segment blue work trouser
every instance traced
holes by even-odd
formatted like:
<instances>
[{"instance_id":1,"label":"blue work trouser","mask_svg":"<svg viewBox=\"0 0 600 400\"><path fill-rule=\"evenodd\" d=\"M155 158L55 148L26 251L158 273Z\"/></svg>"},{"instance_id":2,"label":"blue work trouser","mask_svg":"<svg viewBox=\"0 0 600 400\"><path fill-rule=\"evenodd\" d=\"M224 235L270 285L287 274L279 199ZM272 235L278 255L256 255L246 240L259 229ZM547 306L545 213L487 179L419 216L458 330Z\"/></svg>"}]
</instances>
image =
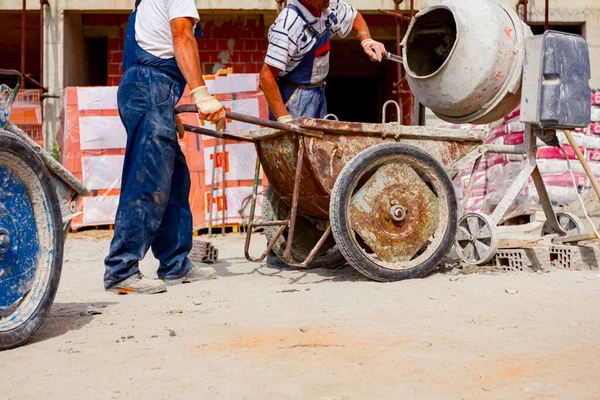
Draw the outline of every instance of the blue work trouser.
<instances>
[{"instance_id":1,"label":"blue work trouser","mask_svg":"<svg viewBox=\"0 0 600 400\"><path fill-rule=\"evenodd\" d=\"M115 223L115 231L109 254L105 261L106 270L104 280L106 288L125 279L139 271L138 265L150 248L160 263L157 275L163 279L172 279L181 277L191 269L192 263L187 257L192 247L192 215L189 202L190 184L190 175L186 160L177 140L174 108L183 92L183 84L156 68L140 65L134 65L126 70L118 90L118 103L120 115L127 132L127 145L122 180L120 200Z\"/></svg>"}]
</instances>

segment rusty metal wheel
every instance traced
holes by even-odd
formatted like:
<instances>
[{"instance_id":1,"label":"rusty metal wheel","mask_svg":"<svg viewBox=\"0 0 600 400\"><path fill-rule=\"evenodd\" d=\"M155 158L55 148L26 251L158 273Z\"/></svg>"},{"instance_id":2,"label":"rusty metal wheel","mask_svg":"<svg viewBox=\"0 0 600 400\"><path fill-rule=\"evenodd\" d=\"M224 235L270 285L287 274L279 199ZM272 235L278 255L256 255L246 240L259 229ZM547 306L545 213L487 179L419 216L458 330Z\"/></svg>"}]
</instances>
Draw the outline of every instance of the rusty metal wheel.
<instances>
[{"instance_id":1,"label":"rusty metal wheel","mask_svg":"<svg viewBox=\"0 0 600 400\"><path fill-rule=\"evenodd\" d=\"M294 240L292 247L292 258L295 264L299 264L304 261L322 236L328 226L328 221L318 221L302 215L298 215L295 229ZM263 199L262 208L262 217L263 221L267 221L284 220L289 218L290 206L284 202L270 185L266 191ZM309 268L326 268L331 269L339 267L346 264L346 260L338 249L332 236L330 236L323 246L321 250L309 265ZM278 256L280 260L283 260L287 243L287 239L288 230L286 229L273 248L273 252ZM279 227L265 227L265 234L268 244L277 233Z\"/></svg>"},{"instance_id":2,"label":"rusty metal wheel","mask_svg":"<svg viewBox=\"0 0 600 400\"><path fill-rule=\"evenodd\" d=\"M415 147L396 143L383 143L363 151L350 161L339 175L331 195L330 214L333 235L340 250L353 267L366 276L377 281L394 281L421 277L433 271L452 247L457 222L457 203L453 186L442 165L427 153Z\"/></svg>"}]
</instances>

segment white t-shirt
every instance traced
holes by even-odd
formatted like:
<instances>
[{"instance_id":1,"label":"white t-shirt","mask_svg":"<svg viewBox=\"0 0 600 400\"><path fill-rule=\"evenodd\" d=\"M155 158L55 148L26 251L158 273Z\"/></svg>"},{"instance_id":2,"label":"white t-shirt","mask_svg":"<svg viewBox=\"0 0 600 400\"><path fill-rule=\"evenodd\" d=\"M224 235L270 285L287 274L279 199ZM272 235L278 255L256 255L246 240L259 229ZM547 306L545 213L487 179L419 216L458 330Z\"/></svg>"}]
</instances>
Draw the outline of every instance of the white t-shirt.
<instances>
[{"instance_id":1,"label":"white t-shirt","mask_svg":"<svg viewBox=\"0 0 600 400\"><path fill-rule=\"evenodd\" d=\"M174 58L174 53L171 27L170 21L177 18L193 18L195 25L199 20L199 16L195 0L142 0L138 8L136 19L136 40L139 46L146 51L155 56L164 59Z\"/></svg>"}]
</instances>

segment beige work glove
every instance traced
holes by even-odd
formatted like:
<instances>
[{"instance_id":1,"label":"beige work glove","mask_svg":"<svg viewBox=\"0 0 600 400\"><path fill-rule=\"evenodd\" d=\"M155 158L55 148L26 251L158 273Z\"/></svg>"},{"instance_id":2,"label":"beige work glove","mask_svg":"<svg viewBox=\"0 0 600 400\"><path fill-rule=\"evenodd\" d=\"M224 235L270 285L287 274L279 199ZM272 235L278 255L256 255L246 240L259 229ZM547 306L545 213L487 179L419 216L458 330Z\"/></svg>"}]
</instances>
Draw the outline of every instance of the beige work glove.
<instances>
[{"instance_id":1,"label":"beige work glove","mask_svg":"<svg viewBox=\"0 0 600 400\"><path fill-rule=\"evenodd\" d=\"M201 86L191 91L190 94L193 98L198 111L200 119L208 121L215 122L217 131L222 131L225 125L226 112L222 104L208 92L208 88L205 86Z\"/></svg>"},{"instance_id":2,"label":"beige work glove","mask_svg":"<svg viewBox=\"0 0 600 400\"><path fill-rule=\"evenodd\" d=\"M366 39L361 42L361 45L366 53L372 61L381 62L384 56L387 52L383 44L372 39Z\"/></svg>"},{"instance_id":3,"label":"beige work glove","mask_svg":"<svg viewBox=\"0 0 600 400\"><path fill-rule=\"evenodd\" d=\"M290 116L292 115L284 115L286 116L279 117L277 120L277 122L289 124L294 119Z\"/></svg>"}]
</instances>

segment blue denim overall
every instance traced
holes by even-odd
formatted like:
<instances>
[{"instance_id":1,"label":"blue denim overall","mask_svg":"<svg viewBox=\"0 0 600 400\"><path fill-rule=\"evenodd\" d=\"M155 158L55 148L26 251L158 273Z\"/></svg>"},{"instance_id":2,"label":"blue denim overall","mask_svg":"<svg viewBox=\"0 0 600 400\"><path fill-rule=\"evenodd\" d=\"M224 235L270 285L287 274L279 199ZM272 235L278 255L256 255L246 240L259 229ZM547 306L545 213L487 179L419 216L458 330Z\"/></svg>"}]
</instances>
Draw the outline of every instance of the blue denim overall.
<instances>
[{"instance_id":1,"label":"blue denim overall","mask_svg":"<svg viewBox=\"0 0 600 400\"><path fill-rule=\"evenodd\" d=\"M139 272L138 265L150 248L160 263L157 275L162 279L173 279L181 277L191 269L193 263L187 258L192 246L192 215L189 202L190 184L190 175L186 160L177 140L174 108L183 93L186 82L177 65L175 58L161 59L143 50L137 43L135 38L136 8L130 17L125 39L123 66L125 72L118 89L118 106L121 119L127 131L127 141L120 198L114 229L114 235L105 264L104 284L107 288Z\"/></svg>"},{"instance_id":2,"label":"blue denim overall","mask_svg":"<svg viewBox=\"0 0 600 400\"><path fill-rule=\"evenodd\" d=\"M278 80L281 95L288 111L293 118L305 117L323 119L327 113L327 104L325 94L325 86L306 88L298 88L293 86L300 85L310 85L312 76L314 62L318 51L330 43L331 35L331 23L329 18L326 23L326 30L323 34L319 34L311 25L299 8L292 4L287 6L294 10L305 23L311 34L317 38L316 42L312 48L303 58L299 65L291 72ZM270 114L271 118L274 119L274 115Z\"/></svg>"}]
</instances>

